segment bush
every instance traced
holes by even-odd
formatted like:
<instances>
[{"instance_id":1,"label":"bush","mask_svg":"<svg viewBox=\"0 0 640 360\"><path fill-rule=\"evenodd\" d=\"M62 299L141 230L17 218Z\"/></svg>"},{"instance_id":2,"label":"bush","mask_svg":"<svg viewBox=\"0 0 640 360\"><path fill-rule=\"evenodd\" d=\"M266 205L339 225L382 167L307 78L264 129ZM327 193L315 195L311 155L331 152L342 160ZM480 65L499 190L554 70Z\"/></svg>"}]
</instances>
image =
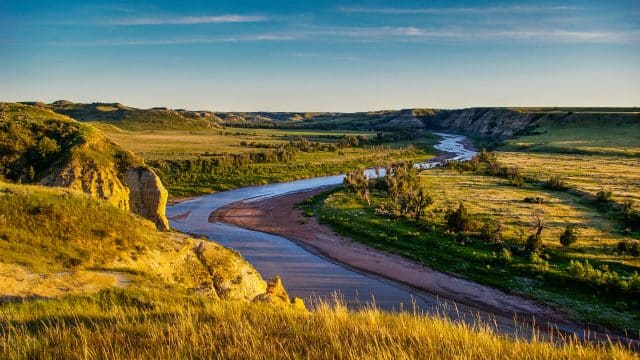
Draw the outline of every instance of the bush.
<instances>
[{"instance_id":1,"label":"bush","mask_svg":"<svg viewBox=\"0 0 640 360\"><path fill-rule=\"evenodd\" d=\"M598 202L603 203L612 201L613 193L610 191L606 191L602 190L598 192L596 196Z\"/></svg>"},{"instance_id":2,"label":"bush","mask_svg":"<svg viewBox=\"0 0 640 360\"><path fill-rule=\"evenodd\" d=\"M537 197L525 197L523 201L526 203L544 204L544 198L536 196Z\"/></svg>"},{"instance_id":3,"label":"bush","mask_svg":"<svg viewBox=\"0 0 640 360\"><path fill-rule=\"evenodd\" d=\"M633 205L633 201L627 200L623 203L623 207L621 217L623 224L630 230L636 230L640 229L640 212L634 209Z\"/></svg>"},{"instance_id":4,"label":"bush","mask_svg":"<svg viewBox=\"0 0 640 360\"><path fill-rule=\"evenodd\" d=\"M555 175L557 176L552 176L544 185L545 188L551 190L561 191L566 190L568 189L568 185L566 183L564 179L559 176Z\"/></svg>"},{"instance_id":5,"label":"bush","mask_svg":"<svg viewBox=\"0 0 640 360\"><path fill-rule=\"evenodd\" d=\"M622 253L631 255L636 257L640 256L640 241L634 240L628 240L626 239L619 242L617 247L620 252Z\"/></svg>"},{"instance_id":6,"label":"bush","mask_svg":"<svg viewBox=\"0 0 640 360\"><path fill-rule=\"evenodd\" d=\"M492 242L502 242L502 226L499 222L492 220L485 221L480 229L480 238L485 241Z\"/></svg>"},{"instance_id":7,"label":"bush","mask_svg":"<svg viewBox=\"0 0 640 360\"><path fill-rule=\"evenodd\" d=\"M452 231L460 232L470 229L472 222L472 218L465 208L463 203L460 203L458 209L454 211L452 209L448 209L445 215L445 219L447 223L447 228Z\"/></svg>"},{"instance_id":8,"label":"bush","mask_svg":"<svg viewBox=\"0 0 640 360\"><path fill-rule=\"evenodd\" d=\"M568 225L565 229L564 233L560 236L560 242L563 246L567 247L576 242L577 240L577 236L576 231L573 225Z\"/></svg>"},{"instance_id":9,"label":"bush","mask_svg":"<svg viewBox=\"0 0 640 360\"><path fill-rule=\"evenodd\" d=\"M541 236L540 236L536 234L532 234L527 238L525 246L528 251L533 252L537 251L542 245L542 241Z\"/></svg>"}]
</instances>

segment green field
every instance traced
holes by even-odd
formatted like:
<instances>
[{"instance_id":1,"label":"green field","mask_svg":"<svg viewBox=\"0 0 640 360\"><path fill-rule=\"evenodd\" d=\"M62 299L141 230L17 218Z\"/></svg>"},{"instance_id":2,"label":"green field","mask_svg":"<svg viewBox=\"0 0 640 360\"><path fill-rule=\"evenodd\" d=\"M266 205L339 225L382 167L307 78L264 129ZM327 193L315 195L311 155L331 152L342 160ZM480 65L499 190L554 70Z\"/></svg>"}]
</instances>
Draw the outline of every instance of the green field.
<instances>
[{"instance_id":1,"label":"green field","mask_svg":"<svg viewBox=\"0 0 640 360\"><path fill-rule=\"evenodd\" d=\"M253 129L229 128L222 130L160 130L126 131L105 124L94 124L103 130L108 137L125 148L143 157L157 172L172 196L188 196L246 186L293 180L342 173L361 166L383 165L400 160L424 161L436 154L432 146L437 142L438 136L425 134L416 139L385 141L378 143L340 146L340 141L346 136L375 139L378 133L361 131L293 130ZM310 149L290 148L285 159L276 154L293 142L297 145L301 140L314 144Z\"/></svg>"},{"instance_id":2,"label":"green field","mask_svg":"<svg viewBox=\"0 0 640 360\"><path fill-rule=\"evenodd\" d=\"M577 120L540 121L532 132L535 134L508 139L501 150L515 150L533 152L566 153L604 155L640 156L640 113L625 113L626 116L611 120L607 114L599 113L583 113L583 117Z\"/></svg>"},{"instance_id":3,"label":"green field","mask_svg":"<svg viewBox=\"0 0 640 360\"><path fill-rule=\"evenodd\" d=\"M439 270L452 273L565 309L577 319L598 323L617 330L637 334L640 329L640 305L637 300L640 283L640 258L637 250L640 237L637 226L640 197L640 125L636 119L611 124L602 122L595 114L593 120L577 122L541 122L535 130L536 134L509 139L495 154L497 163L470 163L421 172L420 181L433 201L419 220L385 215L393 207L385 190L371 188L370 205L360 197L344 190L319 196L305 205L307 213L313 213L340 233L377 248L404 256ZM457 209L463 203L472 220L468 228L462 231L449 231L447 220L448 211ZM541 248L533 252L526 250L527 238L535 234L537 220L542 220ZM576 242L567 247L560 244L560 238L568 226L573 226ZM552 179L560 179L562 190L550 190L546 184ZM483 228L497 231L499 238L486 238ZM614 282L620 283L617 291L611 287Z\"/></svg>"}]
</instances>

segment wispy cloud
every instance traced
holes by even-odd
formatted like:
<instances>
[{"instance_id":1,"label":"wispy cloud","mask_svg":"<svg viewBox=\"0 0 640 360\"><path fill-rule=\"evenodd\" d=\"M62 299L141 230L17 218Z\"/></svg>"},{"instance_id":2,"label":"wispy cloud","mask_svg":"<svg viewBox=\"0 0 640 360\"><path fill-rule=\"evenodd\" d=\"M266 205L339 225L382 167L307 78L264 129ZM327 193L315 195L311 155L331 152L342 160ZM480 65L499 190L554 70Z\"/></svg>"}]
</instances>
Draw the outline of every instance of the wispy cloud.
<instances>
[{"instance_id":1,"label":"wispy cloud","mask_svg":"<svg viewBox=\"0 0 640 360\"><path fill-rule=\"evenodd\" d=\"M259 22L267 20L267 17L259 15L237 15L230 14L226 15L206 16L183 16L161 17L133 17L109 19L102 20L100 23L106 25L133 26L156 25L183 25L206 24L229 23L240 23Z\"/></svg>"},{"instance_id":2,"label":"wispy cloud","mask_svg":"<svg viewBox=\"0 0 640 360\"><path fill-rule=\"evenodd\" d=\"M553 6L519 5L511 6L497 6L475 7L432 7L410 8L388 7L353 7L343 6L338 8L338 11L344 13L384 14L476 14L516 13L527 14L548 12L569 11L581 10L581 7L557 5Z\"/></svg>"},{"instance_id":3,"label":"wispy cloud","mask_svg":"<svg viewBox=\"0 0 640 360\"><path fill-rule=\"evenodd\" d=\"M223 43L255 42L272 41L289 41L299 39L295 35L279 34L272 34L266 33L264 34L254 34L231 36L201 36L158 39L111 39L91 41L71 41L49 42L48 44L52 46L66 46L89 47L129 46L147 46L170 45L208 44Z\"/></svg>"},{"instance_id":4,"label":"wispy cloud","mask_svg":"<svg viewBox=\"0 0 640 360\"><path fill-rule=\"evenodd\" d=\"M341 55L330 54L314 53L287 53L282 56L289 57L305 59L311 59L332 60L345 61L349 61L353 62L362 60L362 58L357 56Z\"/></svg>"},{"instance_id":5,"label":"wispy cloud","mask_svg":"<svg viewBox=\"0 0 640 360\"><path fill-rule=\"evenodd\" d=\"M569 30L550 28L504 28L500 29L468 28L433 29L417 27L396 27L386 26L384 27L317 27L309 29L302 33L307 37L317 37L338 38L367 41L453 41L457 42L472 41L530 41L576 43L628 43L640 41L640 29L624 30Z\"/></svg>"}]
</instances>

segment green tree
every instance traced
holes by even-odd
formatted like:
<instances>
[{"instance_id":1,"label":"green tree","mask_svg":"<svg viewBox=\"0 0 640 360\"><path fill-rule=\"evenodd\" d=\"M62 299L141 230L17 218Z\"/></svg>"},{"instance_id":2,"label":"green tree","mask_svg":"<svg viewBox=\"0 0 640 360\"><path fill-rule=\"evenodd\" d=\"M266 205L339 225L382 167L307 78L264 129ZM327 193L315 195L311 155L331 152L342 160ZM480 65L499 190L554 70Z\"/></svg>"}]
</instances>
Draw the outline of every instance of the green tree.
<instances>
[{"instance_id":1,"label":"green tree","mask_svg":"<svg viewBox=\"0 0 640 360\"><path fill-rule=\"evenodd\" d=\"M576 231L573 225L568 225L563 233L560 237L560 242L563 246L567 247L576 242L577 240L577 236Z\"/></svg>"},{"instance_id":2,"label":"green tree","mask_svg":"<svg viewBox=\"0 0 640 360\"><path fill-rule=\"evenodd\" d=\"M472 219L470 215L462 202L461 202L457 210L453 210L449 209L446 214L445 217L447 224L447 228L452 231L460 232L469 229Z\"/></svg>"}]
</instances>

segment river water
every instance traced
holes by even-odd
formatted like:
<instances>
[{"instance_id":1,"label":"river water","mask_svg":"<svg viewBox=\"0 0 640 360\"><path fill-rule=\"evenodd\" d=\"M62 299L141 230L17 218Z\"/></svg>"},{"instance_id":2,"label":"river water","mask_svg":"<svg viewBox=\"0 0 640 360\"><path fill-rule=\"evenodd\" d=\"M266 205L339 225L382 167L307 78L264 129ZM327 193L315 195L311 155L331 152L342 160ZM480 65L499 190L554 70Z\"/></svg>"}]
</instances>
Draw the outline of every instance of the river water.
<instances>
[{"instance_id":1,"label":"river water","mask_svg":"<svg viewBox=\"0 0 640 360\"><path fill-rule=\"evenodd\" d=\"M203 235L225 246L237 251L258 270L265 279L277 275L281 277L290 295L302 298L309 304L313 304L320 300L332 301L337 297L350 308L357 308L367 306L373 303L378 307L387 310L418 309L422 311L441 313L453 318L477 318L479 313L482 318L494 318L487 314L473 308L443 300L392 281L358 271L336 263L306 250L302 247L284 237L246 229L221 223L210 223L208 219L211 212L228 204L240 201L252 201L297 192L338 185L342 183L344 175L335 175L267 185L246 187L202 196L167 207L167 217L188 214L170 222L172 228L182 231ZM453 154L452 158L458 160L469 160L476 152L463 146L466 140L465 136L437 133L443 139L434 147L441 151ZM438 163L427 162L415 165L422 168L430 168ZM500 319L507 323L513 323L512 319ZM374 171L369 169L369 175L373 177Z\"/></svg>"},{"instance_id":2,"label":"river water","mask_svg":"<svg viewBox=\"0 0 640 360\"><path fill-rule=\"evenodd\" d=\"M349 308L362 308L375 303L376 307L390 311L411 310L430 313L435 313L472 324L483 323L502 333L530 338L533 332L531 326L520 322L515 323L513 318L492 314L477 308L441 299L436 296L381 277L364 273L311 252L284 237L246 229L222 223L209 223L209 216L212 212L228 204L240 201L253 201L293 193L338 185L342 183L344 175L335 175L266 185L246 187L202 196L167 207L167 216L175 219L170 221L171 227L177 230L202 235L238 252L256 268L265 279L279 274L290 295L303 298L307 304L312 306L322 299L331 302L338 298ZM464 161L470 159L477 153L465 145L468 140L463 136L436 132L442 138L435 148L450 155L449 159ZM554 323L550 324L553 328L582 337L581 330L569 324ZM434 161L416 164L417 168L428 169L440 164ZM384 169L375 170L369 169L366 174L371 177L384 174Z\"/></svg>"}]
</instances>

